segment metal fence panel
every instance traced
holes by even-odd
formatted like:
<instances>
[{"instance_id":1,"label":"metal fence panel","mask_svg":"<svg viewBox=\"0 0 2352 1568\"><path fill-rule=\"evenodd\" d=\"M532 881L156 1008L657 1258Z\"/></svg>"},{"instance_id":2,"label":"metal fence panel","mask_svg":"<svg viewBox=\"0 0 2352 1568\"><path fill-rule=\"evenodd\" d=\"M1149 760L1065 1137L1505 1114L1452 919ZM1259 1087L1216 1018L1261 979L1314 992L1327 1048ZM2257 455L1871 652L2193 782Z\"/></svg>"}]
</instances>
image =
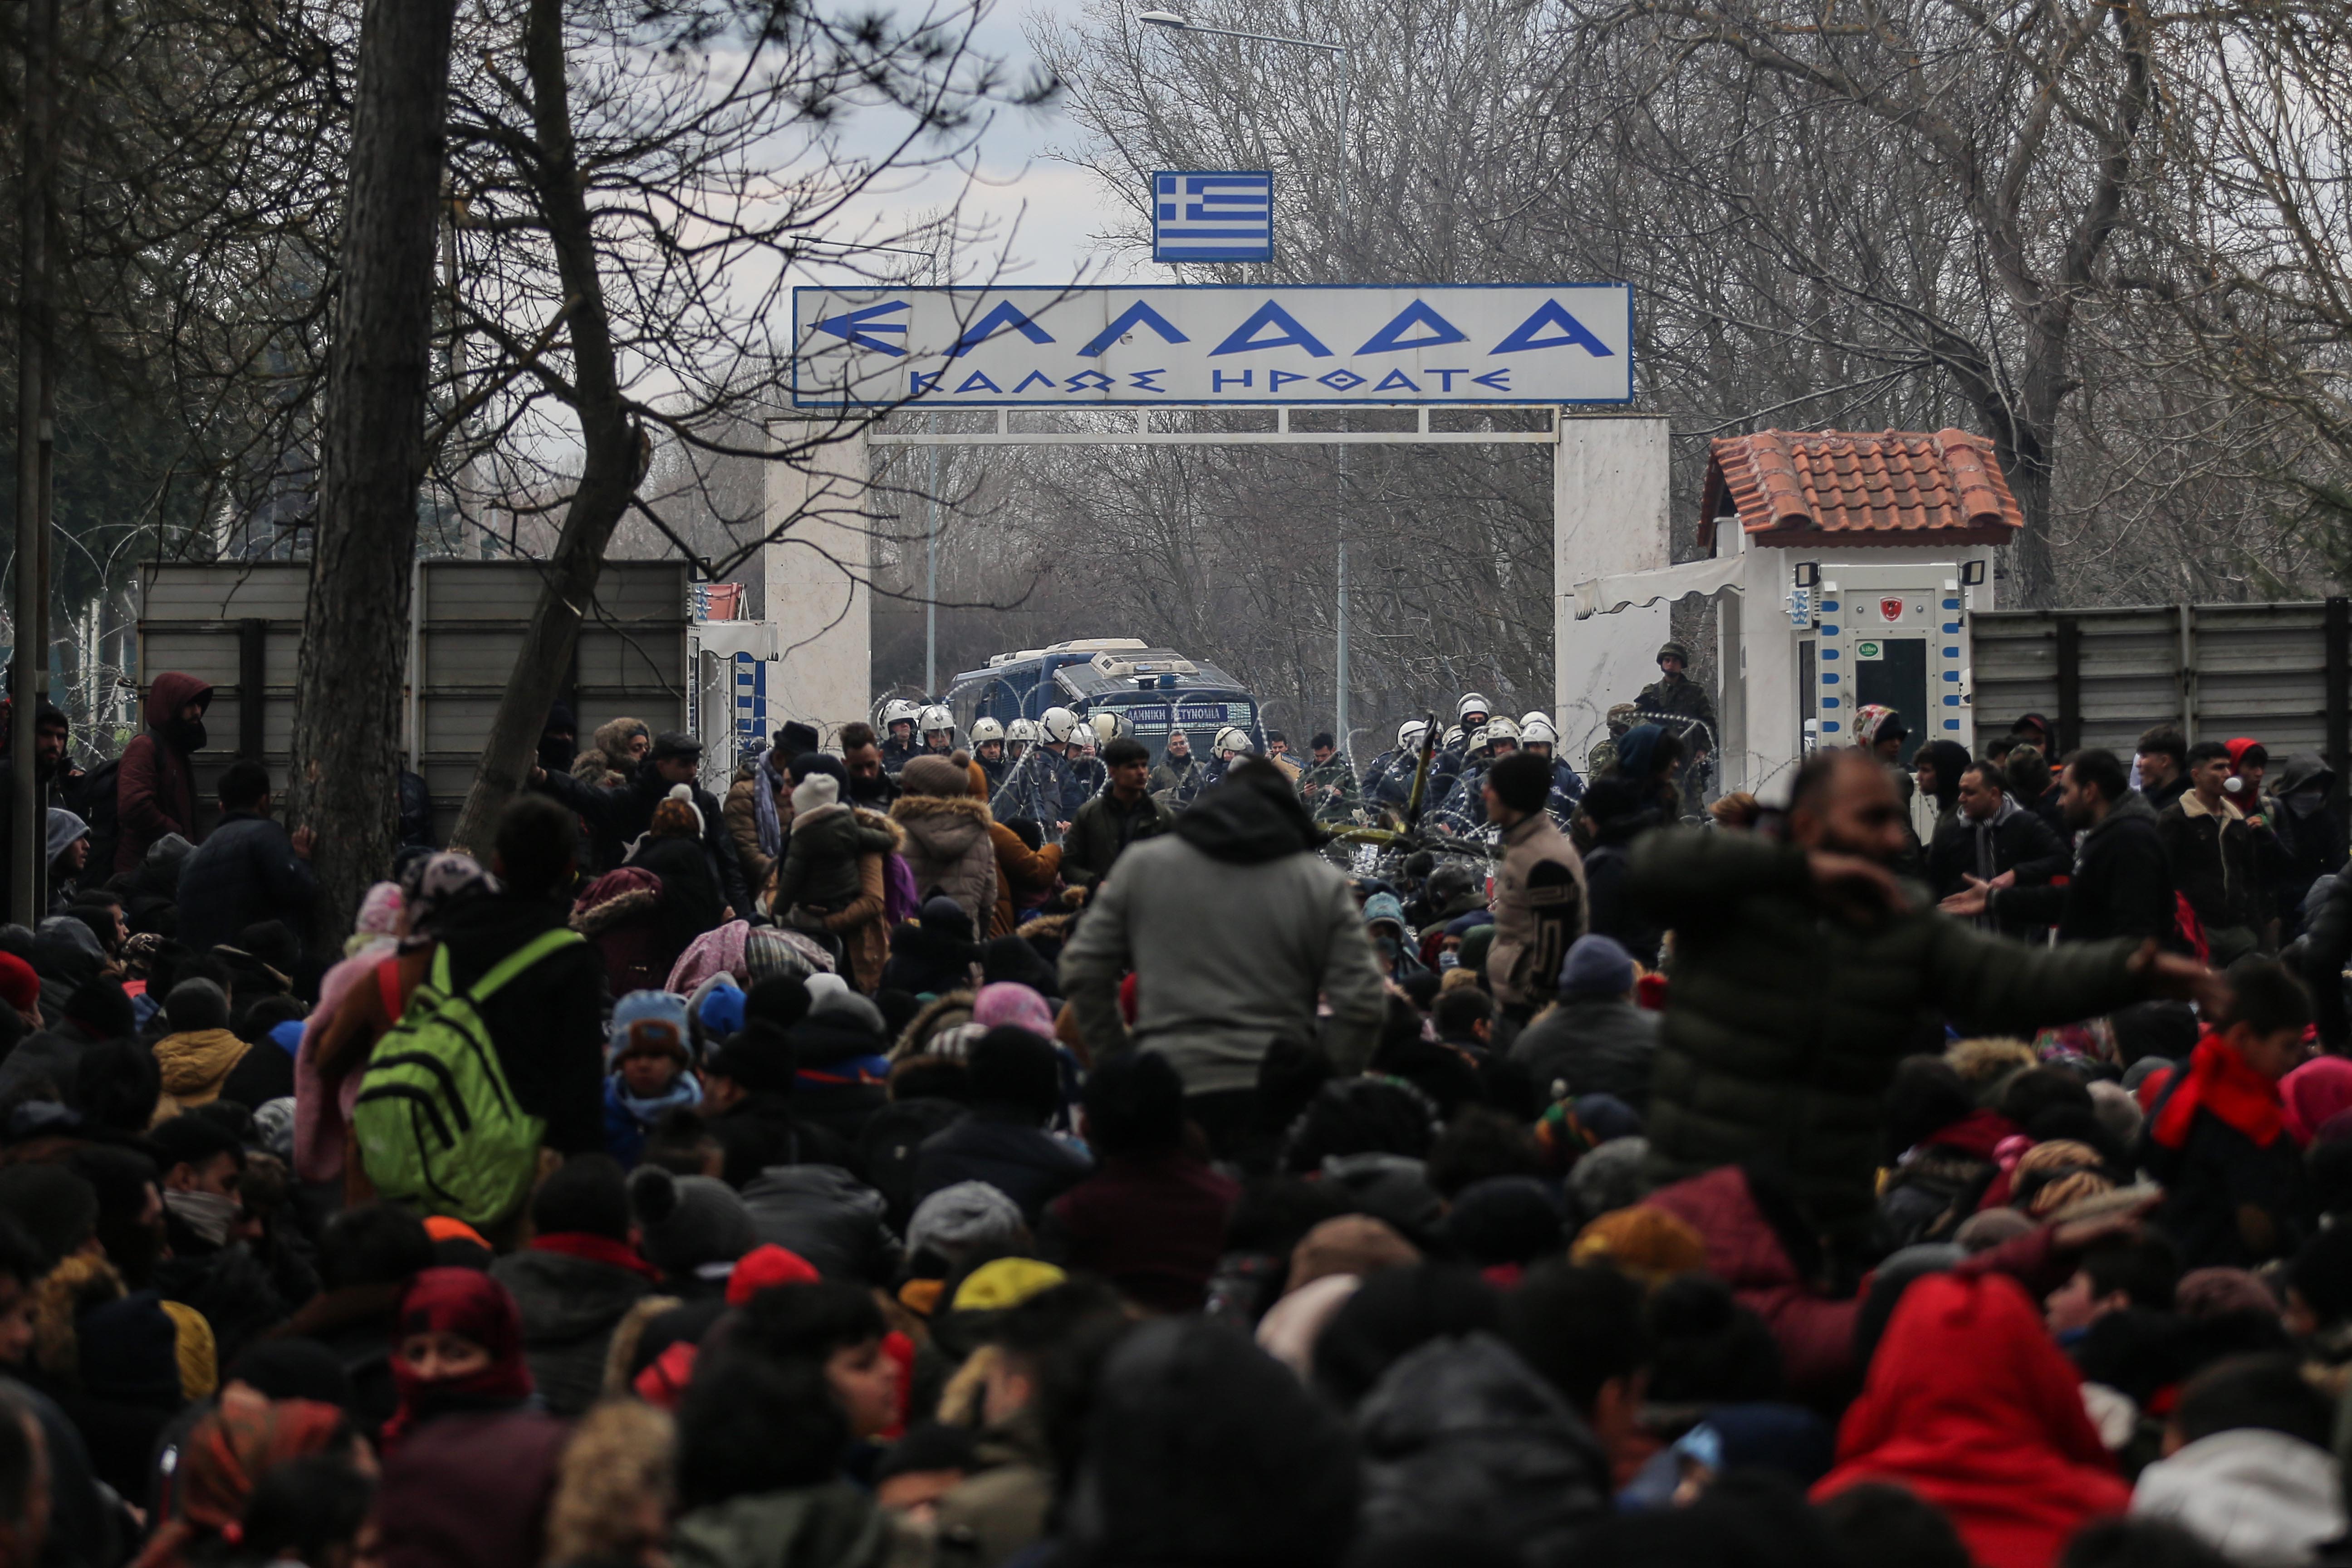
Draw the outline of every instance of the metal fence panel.
<instances>
[{"instance_id":1,"label":"metal fence panel","mask_svg":"<svg viewBox=\"0 0 2352 1568\"><path fill-rule=\"evenodd\" d=\"M2144 730L2165 721L2181 725L2191 742L2248 735L2263 741L2277 763L2296 751L2321 752L2342 776L2345 715L2333 710L2330 694L2344 680L2343 615L2327 601L2292 603L2158 605L2105 609L1990 611L1970 616L1973 708L1979 742L2006 733L2021 715L2037 711L2053 723L2064 744L2107 748L2127 756Z\"/></svg>"},{"instance_id":2,"label":"metal fence panel","mask_svg":"<svg viewBox=\"0 0 2352 1568\"><path fill-rule=\"evenodd\" d=\"M215 684L206 722L209 744L195 758L205 812L219 772L242 751L248 737L244 679L249 657L259 658L260 754L282 782L290 752L294 697L309 580L308 563L152 563L142 568L138 675L142 689L161 670L181 669ZM411 611L422 671L408 670L409 648L391 650L411 680L417 737L412 754L434 797L436 841L446 842L468 788L541 586L541 568L530 562L422 562ZM656 731L685 728L688 565L673 561L606 562L566 687L584 745L595 726L624 715L641 719ZM409 700L403 701L401 746L410 752Z\"/></svg>"}]
</instances>

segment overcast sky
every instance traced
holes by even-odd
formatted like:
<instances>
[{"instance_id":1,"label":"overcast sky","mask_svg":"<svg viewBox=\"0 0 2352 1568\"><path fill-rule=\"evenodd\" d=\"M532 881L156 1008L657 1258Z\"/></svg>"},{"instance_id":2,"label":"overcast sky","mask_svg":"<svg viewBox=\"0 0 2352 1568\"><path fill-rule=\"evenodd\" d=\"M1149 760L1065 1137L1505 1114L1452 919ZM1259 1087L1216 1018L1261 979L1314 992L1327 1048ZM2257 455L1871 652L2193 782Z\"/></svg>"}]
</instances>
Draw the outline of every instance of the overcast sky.
<instances>
[{"instance_id":1,"label":"overcast sky","mask_svg":"<svg viewBox=\"0 0 2352 1568\"><path fill-rule=\"evenodd\" d=\"M1039 284L1151 279L1160 268L1098 249L1092 239L1119 218L1094 175L1047 155L1049 147L1076 145L1077 131L1057 109L1042 111L1003 110L981 138L979 167L964 200L967 215L988 220L994 234L986 257L968 257L958 275L967 281L994 274L1001 282ZM878 240L910 220L910 215L944 205L965 186L961 173L943 170L888 177L840 232ZM976 47L1008 63L1016 78L1034 67L1023 26L1031 15L1076 20L1081 10L1080 0L999 0L976 37ZM812 277L811 281L847 281L837 275ZM998 255L1006 257L1001 273L995 265Z\"/></svg>"}]
</instances>

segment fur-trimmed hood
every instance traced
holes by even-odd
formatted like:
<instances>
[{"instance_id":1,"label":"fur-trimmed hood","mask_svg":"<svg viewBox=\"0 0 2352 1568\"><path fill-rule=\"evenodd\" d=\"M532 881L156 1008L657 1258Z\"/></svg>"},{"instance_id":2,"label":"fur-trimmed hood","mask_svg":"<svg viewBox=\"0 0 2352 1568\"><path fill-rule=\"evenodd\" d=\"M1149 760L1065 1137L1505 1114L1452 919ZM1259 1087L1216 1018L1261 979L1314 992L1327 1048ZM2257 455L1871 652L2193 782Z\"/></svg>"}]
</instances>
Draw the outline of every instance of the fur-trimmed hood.
<instances>
[{"instance_id":1,"label":"fur-trimmed hood","mask_svg":"<svg viewBox=\"0 0 2352 1568\"><path fill-rule=\"evenodd\" d=\"M856 805L853 809L855 821L862 828L887 834L890 837L892 853L902 853L908 839L905 829L890 816Z\"/></svg>"},{"instance_id":2,"label":"fur-trimmed hood","mask_svg":"<svg viewBox=\"0 0 2352 1568\"><path fill-rule=\"evenodd\" d=\"M920 841L931 854L949 859L965 853L976 840L985 839L992 820L985 802L967 796L902 795L890 808L890 815L906 835Z\"/></svg>"},{"instance_id":3,"label":"fur-trimmed hood","mask_svg":"<svg viewBox=\"0 0 2352 1568\"><path fill-rule=\"evenodd\" d=\"M65 1258L35 1286L34 1355L37 1365L54 1377L73 1378L79 1373L78 1320L85 1310L123 1298L128 1290L119 1272L100 1257L75 1256Z\"/></svg>"},{"instance_id":4,"label":"fur-trimmed hood","mask_svg":"<svg viewBox=\"0 0 2352 1568\"><path fill-rule=\"evenodd\" d=\"M663 890L658 876L635 866L620 868L597 879L577 899L568 923L583 936L593 937L633 917L654 912L661 903Z\"/></svg>"},{"instance_id":5,"label":"fur-trimmed hood","mask_svg":"<svg viewBox=\"0 0 2352 1568\"><path fill-rule=\"evenodd\" d=\"M889 1053L890 1060L896 1061L923 1053L931 1038L944 1029L969 1022L977 999L974 991L961 988L940 994L923 1007L910 1021Z\"/></svg>"}]
</instances>

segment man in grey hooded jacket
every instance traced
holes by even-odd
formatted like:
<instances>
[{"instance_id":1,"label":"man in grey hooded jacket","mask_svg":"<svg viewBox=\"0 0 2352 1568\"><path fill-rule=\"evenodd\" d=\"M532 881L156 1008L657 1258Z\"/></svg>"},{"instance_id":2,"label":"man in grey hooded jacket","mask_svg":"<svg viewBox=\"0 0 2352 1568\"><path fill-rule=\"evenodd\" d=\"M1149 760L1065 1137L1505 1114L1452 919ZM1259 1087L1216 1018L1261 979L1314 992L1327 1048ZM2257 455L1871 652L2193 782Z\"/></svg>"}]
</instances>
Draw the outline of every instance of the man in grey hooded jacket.
<instances>
[{"instance_id":1,"label":"man in grey hooded jacket","mask_svg":"<svg viewBox=\"0 0 2352 1568\"><path fill-rule=\"evenodd\" d=\"M1224 783L1203 793L1167 835L1133 843L1091 900L1060 960L1060 974L1087 1044L1098 1055L1138 1047L1165 1054L1184 1079L1191 1113L1213 1132L1248 1113L1262 1058L1277 1041L1316 1042L1318 996L1332 1009L1321 1040L1340 1072L1353 1075L1369 1060L1383 1012L1382 979L1345 875L1312 852L1321 838L1286 777L1268 763L1237 763ZM1138 974L1137 1021L1131 1037L1117 1008L1120 981L1130 968Z\"/></svg>"}]
</instances>

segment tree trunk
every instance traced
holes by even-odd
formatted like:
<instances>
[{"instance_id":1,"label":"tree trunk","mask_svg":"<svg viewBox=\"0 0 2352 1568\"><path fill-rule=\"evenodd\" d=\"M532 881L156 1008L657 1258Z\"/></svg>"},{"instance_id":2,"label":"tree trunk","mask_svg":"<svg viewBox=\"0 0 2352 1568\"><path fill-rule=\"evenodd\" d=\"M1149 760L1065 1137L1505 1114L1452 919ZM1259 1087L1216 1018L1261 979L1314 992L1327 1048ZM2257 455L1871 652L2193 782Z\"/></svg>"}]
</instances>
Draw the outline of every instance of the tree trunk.
<instances>
[{"instance_id":1,"label":"tree trunk","mask_svg":"<svg viewBox=\"0 0 2352 1568\"><path fill-rule=\"evenodd\" d=\"M362 16L349 190L339 257L341 271L320 445L322 472L291 747L290 817L316 830L321 898L314 918L315 952L338 949L369 882L387 873L396 844L396 775L405 648L429 374L435 250L455 0L367 0Z\"/></svg>"},{"instance_id":2,"label":"tree trunk","mask_svg":"<svg viewBox=\"0 0 2352 1568\"><path fill-rule=\"evenodd\" d=\"M459 817L453 843L487 851L498 816L529 774L545 719L565 671L611 536L626 510L646 466L646 435L630 416L619 389L609 321L597 270L594 240L571 131L561 0L533 0L525 33L525 62L532 94L535 190L558 263L574 363L573 405L581 424L584 458L583 475L569 505L521 649L509 676L478 773Z\"/></svg>"}]
</instances>

